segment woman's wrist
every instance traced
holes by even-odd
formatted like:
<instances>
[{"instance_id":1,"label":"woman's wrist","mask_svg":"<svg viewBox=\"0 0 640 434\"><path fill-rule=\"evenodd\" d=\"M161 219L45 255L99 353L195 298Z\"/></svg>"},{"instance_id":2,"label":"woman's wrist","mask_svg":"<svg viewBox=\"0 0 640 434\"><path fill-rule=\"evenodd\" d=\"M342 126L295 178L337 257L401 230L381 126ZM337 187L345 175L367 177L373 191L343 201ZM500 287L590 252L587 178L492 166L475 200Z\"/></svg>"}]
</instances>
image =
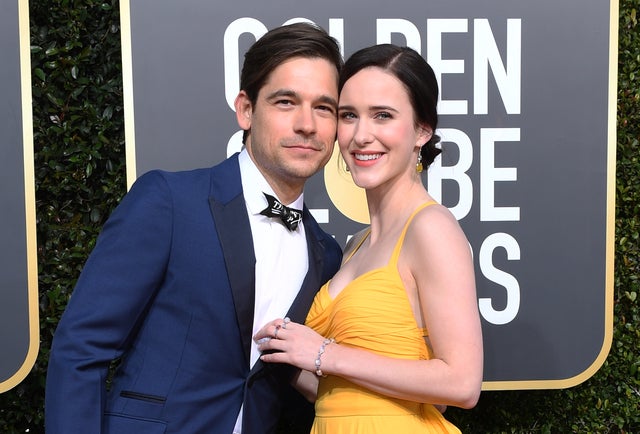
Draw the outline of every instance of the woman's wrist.
<instances>
[{"instance_id":1,"label":"woman's wrist","mask_svg":"<svg viewBox=\"0 0 640 434\"><path fill-rule=\"evenodd\" d=\"M326 351L327 346L335 342L335 338L326 338L322 343L319 348L316 358L314 362L315 370L315 374L319 377L326 377L321 368L322 366L322 357Z\"/></svg>"}]
</instances>

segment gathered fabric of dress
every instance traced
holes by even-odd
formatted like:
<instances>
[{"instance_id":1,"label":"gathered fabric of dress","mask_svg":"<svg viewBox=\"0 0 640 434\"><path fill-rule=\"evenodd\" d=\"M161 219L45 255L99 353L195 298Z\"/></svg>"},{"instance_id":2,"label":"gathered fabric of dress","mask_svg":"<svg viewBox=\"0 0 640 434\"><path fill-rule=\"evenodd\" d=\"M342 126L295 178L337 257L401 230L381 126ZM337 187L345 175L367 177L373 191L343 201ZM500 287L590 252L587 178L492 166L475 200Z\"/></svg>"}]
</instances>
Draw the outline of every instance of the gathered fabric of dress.
<instances>
[{"instance_id":1,"label":"gathered fabric of dress","mask_svg":"<svg viewBox=\"0 0 640 434\"><path fill-rule=\"evenodd\" d=\"M408 226L418 211L436 202L431 201L421 205L410 216L403 229L387 265L364 273L351 282L332 300L328 292L329 282L324 285L317 294L306 320L306 324L325 337L335 338L337 344L365 349L380 355L399 359L426 360L432 357L425 341L427 331L418 327L404 286L397 268L398 260ZM459 429L445 419L433 405L389 397L355 384L341 377L329 375L320 379L315 410L316 415L311 434L434 433L460 433ZM348 259L358 250L369 234L366 234Z\"/></svg>"}]
</instances>

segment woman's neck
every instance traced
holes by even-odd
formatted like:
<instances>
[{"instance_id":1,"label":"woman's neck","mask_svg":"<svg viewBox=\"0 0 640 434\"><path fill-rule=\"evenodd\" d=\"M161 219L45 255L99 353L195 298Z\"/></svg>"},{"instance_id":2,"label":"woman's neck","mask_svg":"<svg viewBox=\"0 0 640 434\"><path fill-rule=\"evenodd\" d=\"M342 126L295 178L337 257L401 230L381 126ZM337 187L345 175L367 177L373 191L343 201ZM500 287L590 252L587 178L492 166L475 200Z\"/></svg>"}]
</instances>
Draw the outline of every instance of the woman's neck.
<instances>
[{"instance_id":1,"label":"woman's neck","mask_svg":"<svg viewBox=\"0 0 640 434\"><path fill-rule=\"evenodd\" d=\"M415 208L426 201L431 200L430 196L419 179L415 182L397 183L393 185L386 184L366 191L368 205L369 209L371 233L370 237L372 243L386 234L391 234L397 230L397 227L403 227L406 220Z\"/></svg>"}]
</instances>

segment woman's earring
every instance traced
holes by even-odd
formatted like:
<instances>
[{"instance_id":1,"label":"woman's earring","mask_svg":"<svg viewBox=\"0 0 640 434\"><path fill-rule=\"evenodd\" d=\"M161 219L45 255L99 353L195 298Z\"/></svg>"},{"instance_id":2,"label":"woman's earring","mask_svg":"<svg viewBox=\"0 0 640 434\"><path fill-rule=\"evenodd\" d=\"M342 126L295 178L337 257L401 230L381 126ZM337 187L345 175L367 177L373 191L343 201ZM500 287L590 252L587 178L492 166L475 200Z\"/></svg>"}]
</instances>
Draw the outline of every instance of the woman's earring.
<instances>
[{"instance_id":1,"label":"woman's earring","mask_svg":"<svg viewBox=\"0 0 640 434\"><path fill-rule=\"evenodd\" d=\"M417 173L421 173L423 170L422 157L421 152L422 148L420 148L418 155L418 157L416 167L416 171Z\"/></svg>"}]
</instances>

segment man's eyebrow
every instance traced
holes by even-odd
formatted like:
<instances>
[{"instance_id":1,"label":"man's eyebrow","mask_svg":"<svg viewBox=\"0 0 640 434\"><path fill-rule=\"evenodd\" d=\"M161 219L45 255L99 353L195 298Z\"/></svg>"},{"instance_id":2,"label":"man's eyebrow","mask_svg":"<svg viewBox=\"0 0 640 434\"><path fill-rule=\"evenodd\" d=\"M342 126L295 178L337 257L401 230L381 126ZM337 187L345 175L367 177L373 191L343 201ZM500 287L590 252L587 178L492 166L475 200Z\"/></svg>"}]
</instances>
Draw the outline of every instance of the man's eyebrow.
<instances>
[{"instance_id":1,"label":"man's eyebrow","mask_svg":"<svg viewBox=\"0 0 640 434\"><path fill-rule=\"evenodd\" d=\"M266 99L269 100L280 97L298 97L298 93L290 89L278 89L266 96Z\"/></svg>"},{"instance_id":2,"label":"man's eyebrow","mask_svg":"<svg viewBox=\"0 0 640 434\"><path fill-rule=\"evenodd\" d=\"M278 89L271 93L266 96L266 100L272 100L281 97L301 98L300 97L299 93L293 90L284 88L285 89ZM324 103L330 105L335 108L337 108L337 100L329 95L322 95L314 101Z\"/></svg>"},{"instance_id":3,"label":"man's eyebrow","mask_svg":"<svg viewBox=\"0 0 640 434\"><path fill-rule=\"evenodd\" d=\"M318 97L318 102L321 102L330 105L334 108L336 108L338 107L338 103L335 98L332 97L328 95L322 95L319 99Z\"/></svg>"}]
</instances>

